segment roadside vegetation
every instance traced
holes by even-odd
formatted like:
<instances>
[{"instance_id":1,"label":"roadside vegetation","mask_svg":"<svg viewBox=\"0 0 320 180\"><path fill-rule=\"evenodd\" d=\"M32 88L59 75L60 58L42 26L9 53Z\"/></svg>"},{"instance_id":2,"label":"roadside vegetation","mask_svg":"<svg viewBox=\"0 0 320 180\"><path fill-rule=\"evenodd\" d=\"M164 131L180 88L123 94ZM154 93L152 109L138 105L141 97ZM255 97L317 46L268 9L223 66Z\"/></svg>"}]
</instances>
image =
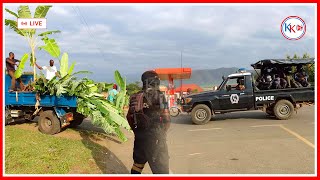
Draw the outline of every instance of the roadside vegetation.
<instances>
[{"instance_id":1,"label":"roadside vegetation","mask_svg":"<svg viewBox=\"0 0 320 180\"><path fill-rule=\"evenodd\" d=\"M13 126L5 126L5 173L8 174L98 174L127 173L126 166L116 163L119 162L110 150L103 146L97 143L95 139L99 136L97 133L89 131L79 131L81 140L64 137L58 137L50 135L46 135L39 132L20 128ZM68 128L66 134L72 134L74 130Z\"/></svg>"}]
</instances>

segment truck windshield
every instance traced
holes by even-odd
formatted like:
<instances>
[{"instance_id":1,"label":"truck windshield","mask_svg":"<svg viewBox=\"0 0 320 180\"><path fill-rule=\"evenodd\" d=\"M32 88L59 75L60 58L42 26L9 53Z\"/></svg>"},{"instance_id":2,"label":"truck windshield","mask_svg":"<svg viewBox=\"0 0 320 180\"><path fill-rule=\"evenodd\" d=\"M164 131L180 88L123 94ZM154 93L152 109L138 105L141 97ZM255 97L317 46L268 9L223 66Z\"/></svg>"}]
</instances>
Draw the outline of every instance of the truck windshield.
<instances>
[{"instance_id":1,"label":"truck windshield","mask_svg":"<svg viewBox=\"0 0 320 180\"><path fill-rule=\"evenodd\" d=\"M244 76L237 76L233 77L230 77L226 79L222 82L218 88L218 90L226 90L226 87L229 86L233 90L240 90L237 88L241 87L241 84L244 88Z\"/></svg>"},{"instance_id":2,"label":"truck windshield","mask_svg":"<svg viewBox=\"0 0 320 180\"><path fill-rule=\"evenodd\" d=\"M220 91L224 83L227 79L223 80L222 82L217 89L217 91Z\"/></svg>"}]
</instances>

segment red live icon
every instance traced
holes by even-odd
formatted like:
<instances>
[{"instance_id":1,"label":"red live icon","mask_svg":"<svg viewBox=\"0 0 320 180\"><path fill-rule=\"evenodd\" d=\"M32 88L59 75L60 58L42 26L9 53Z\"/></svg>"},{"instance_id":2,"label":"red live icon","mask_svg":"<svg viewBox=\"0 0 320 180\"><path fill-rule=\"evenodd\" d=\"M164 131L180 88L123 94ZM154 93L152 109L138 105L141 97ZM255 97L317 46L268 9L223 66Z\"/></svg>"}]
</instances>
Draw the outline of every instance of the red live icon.
<instances>
[{"instance_id":1,"label":"red live icon","mask_svg":"<svg viewBox=\"0 0 320 180\"><path fill-rule=\"evenodd\" d=\"M21 25L27 25L29 23L25 22L21 22Z\"/></svg>"},{"instance_id":2,"label":"red live icon","mask_svg":"<svg viewBox=\"0 0 320 180\"><path fill-rule=\"evenodd\" d=\"M18 28L21 29L39 29L46 28L46 19L44 18L18 18Z\"/></svg>"},{"instance_id":3,"label":"red live icon","mask_svg":"<svg viewBox=\"0 0 320 180\"><path fill-rule=\"evenodd\" d=\"M42 21L30 21L30 26L42 26Z\"/></svg>"}]
</instances>

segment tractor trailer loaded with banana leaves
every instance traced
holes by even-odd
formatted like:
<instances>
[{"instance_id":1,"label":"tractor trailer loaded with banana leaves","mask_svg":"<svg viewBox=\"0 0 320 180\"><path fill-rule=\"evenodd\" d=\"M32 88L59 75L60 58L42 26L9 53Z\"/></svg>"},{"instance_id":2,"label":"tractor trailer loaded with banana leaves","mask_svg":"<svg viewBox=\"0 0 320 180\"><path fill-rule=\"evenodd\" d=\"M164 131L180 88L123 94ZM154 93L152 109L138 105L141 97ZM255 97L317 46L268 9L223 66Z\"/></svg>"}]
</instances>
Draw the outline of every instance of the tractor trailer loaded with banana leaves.
<instances>
[{"instance_id":1,"label":"tractor trailer loaded with banana leaves","mask_svg":"<svg viewBox=\"0 0 320 180\"><path fill-rule=\"evenodd\" d=\"M239 111L261 110L267 113L271 117L281 120L287 120L292 116L294 111L296 111L305 104L309 105L314 103L314 96L315 94L313 85L307 80L313 78L307 75L309 69L314 67L314 58L309 59L266 59L250 65L255 69L257 78L254 77L254 73L247 72L243 69L239 69L239 72L223 77L223 81L216 91L209 91L190 95L185 97L182 101L182 110L185 112L191 113L193 123L198 124L205 124L210 121L213 115Z\"/></svg>"},{"instance_id":2,"label":"tractor trailer loaded with banana leaves","mask_svg":"<svg viewBox=\"0 0 320 180\"><path fill-rule=\"evenodd\" d=\"M43 32L41 29L19 29L17 19L20 18L45 18L52 6L50 5L40 5L36 7L33 16L28 5L20 5L17 12L5 8L5 11L11 15L11 18L5 19L5 25L17 34L17 36L23 37L30 48L29 53L25 53L20 59L20 63L14 73L14 77L24 84L24 88L18 90L14 90L10 88L12 74L5 74L5 120L6 124L19 119L32 120L39 115L38 126L40 131L47 134L55 134L60 132L62 128L79 126L85 117L89 117L94 125L101 127L106 133L115 134L123 141L127 140L121 129L131 130L127 120L125 119L123 107L128 103L128 98L126 90L126 81L121 76L119 72L115 71L115 82L120 89L120 91L113 102L107 100L104 95L112 87L113 83L97 82L87 78L78 78L77 74L89 73L86 71L73 72L76 63L74 61L69 68L68 61L68 53L61 54L61 50L55 39L49 36L60 33L60 30L52 30ZM36 63L37 60L36 55L39 49L46 52L51 56L52 60L58 60L60 64L59 77L56 76L49 80L42 74L37 76L36 67L41 70ZM30 66L34 68L32 73L23 73L25 65L30 58ZM15 84L13 79L12 84Z\"/></svg>"},{"instance_id":3,"label":"tractor trailer loaded with banana leaves","mask_svg":"<svg viewBox=\"0 0 320 180\"><path fill-rule=\"evenodd\" d=\"M5 121L8 125L11 121L22 120L32 121L38 115L38 127L41 132L47 134L54 134L58 133L64 128L71 127L75 127L81 124L85 117L89 117L92 121L93 124L98 126L106 131L104 132L116 134L121 140L125 141L126 138L120 128L131 130L124 116L123 107L127 102L127 97L126 93L125 82L116 70L115 75L117 82L121 88L120 93L119 93L115 102L111 104L100 92L112 86L112 84L100 83L96 83L88 78L79 79L73 75L67 75L59 79L56 77L49 81L42 75L39 76L36 81L32 81L33 75L32 73L25 73L20 77L25 84L28 84L24 91L9 91L11 79L9 75L5 76Z\"/></svg>"}]
</instances>

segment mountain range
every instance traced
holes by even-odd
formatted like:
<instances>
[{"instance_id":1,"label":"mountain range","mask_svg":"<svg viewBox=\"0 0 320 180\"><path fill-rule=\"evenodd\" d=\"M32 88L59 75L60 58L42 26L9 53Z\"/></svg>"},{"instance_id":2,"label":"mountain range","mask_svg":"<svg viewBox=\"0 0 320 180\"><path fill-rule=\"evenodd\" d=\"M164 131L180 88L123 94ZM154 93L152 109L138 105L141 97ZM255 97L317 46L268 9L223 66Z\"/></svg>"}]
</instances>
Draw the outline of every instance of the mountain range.
<instances>
[{"instance_id":1,"label":"mountain range","mask_svg":"<svg viewBox=\"0 0 320 180\"><path fill-rule=\"evenodd\" d=\"M235 67L227 68L222 67L224 68L210 69L204 69L192 70L191 78L187 80L183 80L182 83L185 84L196 84L203 87L211 87L217 85L219 85L222 81L222 76L227 76L230 74L234 73L239 69ZM132 74L128 75L125 75L128 83L132 83L138 81L140 82L140 78L141 74ZM180 80L174 80L175 85L178 86L180 85ZM163 80L161 84L167 85L169 83Z\"/></svg>"}]
</instances>

